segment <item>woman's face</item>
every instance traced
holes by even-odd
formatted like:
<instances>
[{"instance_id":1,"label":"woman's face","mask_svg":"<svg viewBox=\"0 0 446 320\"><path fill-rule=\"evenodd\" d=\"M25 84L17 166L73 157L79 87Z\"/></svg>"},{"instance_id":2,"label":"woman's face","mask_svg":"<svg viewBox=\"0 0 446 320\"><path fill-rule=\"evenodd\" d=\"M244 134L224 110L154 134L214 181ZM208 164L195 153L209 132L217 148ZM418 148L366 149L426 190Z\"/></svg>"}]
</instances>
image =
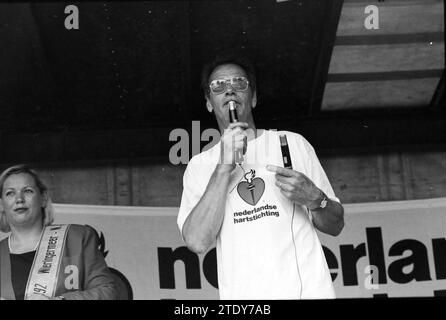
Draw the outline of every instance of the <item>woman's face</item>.
<instances>
[{"instance_id":1,"label":"woman's face","mask_svg":"<svg viewBox=\"0 0 446 320\"><path fill-rule=\"evenodd\" d=\"M20 173L11 175L5 180L1 197L1 204L5 212L8 223L12 226L22 227L33 226L42 221L42 209L46 204L46 198L40 191L36 185L34 178L30 174L24 173Z\"/></svg>"}]
</instances>

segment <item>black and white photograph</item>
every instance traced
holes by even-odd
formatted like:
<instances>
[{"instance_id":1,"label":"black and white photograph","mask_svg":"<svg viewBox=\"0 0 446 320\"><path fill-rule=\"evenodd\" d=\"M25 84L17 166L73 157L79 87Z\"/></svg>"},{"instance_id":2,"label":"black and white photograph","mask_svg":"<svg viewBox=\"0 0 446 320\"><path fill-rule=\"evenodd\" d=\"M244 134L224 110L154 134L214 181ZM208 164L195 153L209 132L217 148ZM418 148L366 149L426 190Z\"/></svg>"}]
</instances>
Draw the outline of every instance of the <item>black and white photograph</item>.
<instances>
[{"instance_id":1,"label":"black and white photograph","mask_svg":"<svg viewBox=\"0 0 446 320\"><path fill-rule=\"evenodd\" d=\"M10 300L115 300L188 301L169 305L168 318L181 319L272 315L276 300L341 301L404 298L439 299L446 296L446 129L444 23L445 7L443 0L200 0L165 1L0 1L0 293L0 306Z\"/></svg>"}]
</instances>

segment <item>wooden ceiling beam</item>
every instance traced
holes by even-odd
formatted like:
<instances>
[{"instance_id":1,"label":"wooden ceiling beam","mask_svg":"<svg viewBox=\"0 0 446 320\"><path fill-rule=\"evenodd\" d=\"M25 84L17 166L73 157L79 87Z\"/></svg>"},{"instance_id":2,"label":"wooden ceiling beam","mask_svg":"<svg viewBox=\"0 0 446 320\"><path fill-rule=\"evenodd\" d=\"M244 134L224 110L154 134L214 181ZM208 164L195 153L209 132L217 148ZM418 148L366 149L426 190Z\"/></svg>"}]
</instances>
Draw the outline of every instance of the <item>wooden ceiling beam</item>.
<instances>
[{"instance_id":1,"label":"wooden ceiling beam","mask_svg":"<svg viewBox=\"0 0 446 320\"><path fill-rule=\"evenodd\" d=\"M434 112L427 112L421 108L410 112L403 110L398 111L374 110L355 112L330 112L316 118L306 118L296 121L292 119L276 121L270 120L266 123L257 122L259 128L295 131L303 135L318 150L332 150L334 153L353 148L365 150L396 146L431 145L446 144L446 110L438 110ZM3 132L0 142L0 163L25 163L79 161L125 159L133 159L155 157L169 164L169 150L179 141L169 141L169 135L174 128L170 127L154 127L146 129L141 129L90 131L83 131L25 134ZM210 125L215 127L215 123L200 123L200 132L193 134L190 122L177 125L190 133L187 144L192 144L192 139L200 139L201 132ZM207 145L209 141L201 141L201 147ZM189 148L189 156L192 156L192 148Z\"/></svg>"},{"instance_id":2,"label":"wooden ceiling beam","mask_svg":"<svg viewBox=\"0 0 446 320\"><path fill-rule=\"evenodd\" d=\"M445 110L445 106L444 106L446 102L445 99L445 93L444 95L445 89L445 72L443 69L443 73L441 78L437 86L434 94L431 101L430 106L431 109L436 110L443 108L443 110Z\"/></svg>"},{"instance_id":3,"label":"wooden ceiling beam","mask_svg":"<svg viewBox=\"0 0 446 320\"><path fill-rule=\"evenodd\" d=\"M311 115L319 113L321 108L324 90L329 68L334 45L336 38L336 34L344 0L333 0L328 2L325 21L325 25L323 27L323 36L322 36L318 52L319 52L312 88L311 100L308 109L308 115Z\"/></svg>"}]
</instances>

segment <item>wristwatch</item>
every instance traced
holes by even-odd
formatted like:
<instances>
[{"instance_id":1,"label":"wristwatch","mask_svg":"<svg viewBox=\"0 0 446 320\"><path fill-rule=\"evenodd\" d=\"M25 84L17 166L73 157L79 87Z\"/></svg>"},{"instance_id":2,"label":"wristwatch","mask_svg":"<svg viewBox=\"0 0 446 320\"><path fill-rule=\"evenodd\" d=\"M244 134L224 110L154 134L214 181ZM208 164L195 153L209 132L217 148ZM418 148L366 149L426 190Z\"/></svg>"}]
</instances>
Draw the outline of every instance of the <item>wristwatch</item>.
<instances>
[{"instance_id":1,"label":"wristwatch","mask_svg":"<svg viewBox=\"0 0 446 320\"><path fill-rule=\"evenodd\" d=\"M326 208L328 201L326 195L324 194L323 198L320 203L318 207L312 209L310 210L315 210L322 209Z\"/></svg>"}]
</instances>

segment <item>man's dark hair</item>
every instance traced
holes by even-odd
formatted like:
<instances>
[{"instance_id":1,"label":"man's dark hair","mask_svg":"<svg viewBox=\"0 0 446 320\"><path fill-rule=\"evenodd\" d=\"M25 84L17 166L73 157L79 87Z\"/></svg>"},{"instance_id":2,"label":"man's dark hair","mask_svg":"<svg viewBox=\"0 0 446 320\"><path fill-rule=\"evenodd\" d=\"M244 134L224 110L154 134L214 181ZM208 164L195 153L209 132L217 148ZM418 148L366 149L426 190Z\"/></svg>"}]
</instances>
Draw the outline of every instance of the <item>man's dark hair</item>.
<instances>
[{"instance_id":1,"label":"man's dark hair","mask_svg":"<svg viewBox=\"0 0 446 320\"><path fill-rule=\"evenodd\" d=\"M244 70L247 76L252 92L256 92L256 75L254 66L246 57L233 54L229 53L227 54L219 55L212 61L204 66L201 76L201 85L206 97L209 97L210 92L209 83L209 79L213 71L218 67L222 65L233 64L238 66Z\"/></svg>"}]
</instances>

